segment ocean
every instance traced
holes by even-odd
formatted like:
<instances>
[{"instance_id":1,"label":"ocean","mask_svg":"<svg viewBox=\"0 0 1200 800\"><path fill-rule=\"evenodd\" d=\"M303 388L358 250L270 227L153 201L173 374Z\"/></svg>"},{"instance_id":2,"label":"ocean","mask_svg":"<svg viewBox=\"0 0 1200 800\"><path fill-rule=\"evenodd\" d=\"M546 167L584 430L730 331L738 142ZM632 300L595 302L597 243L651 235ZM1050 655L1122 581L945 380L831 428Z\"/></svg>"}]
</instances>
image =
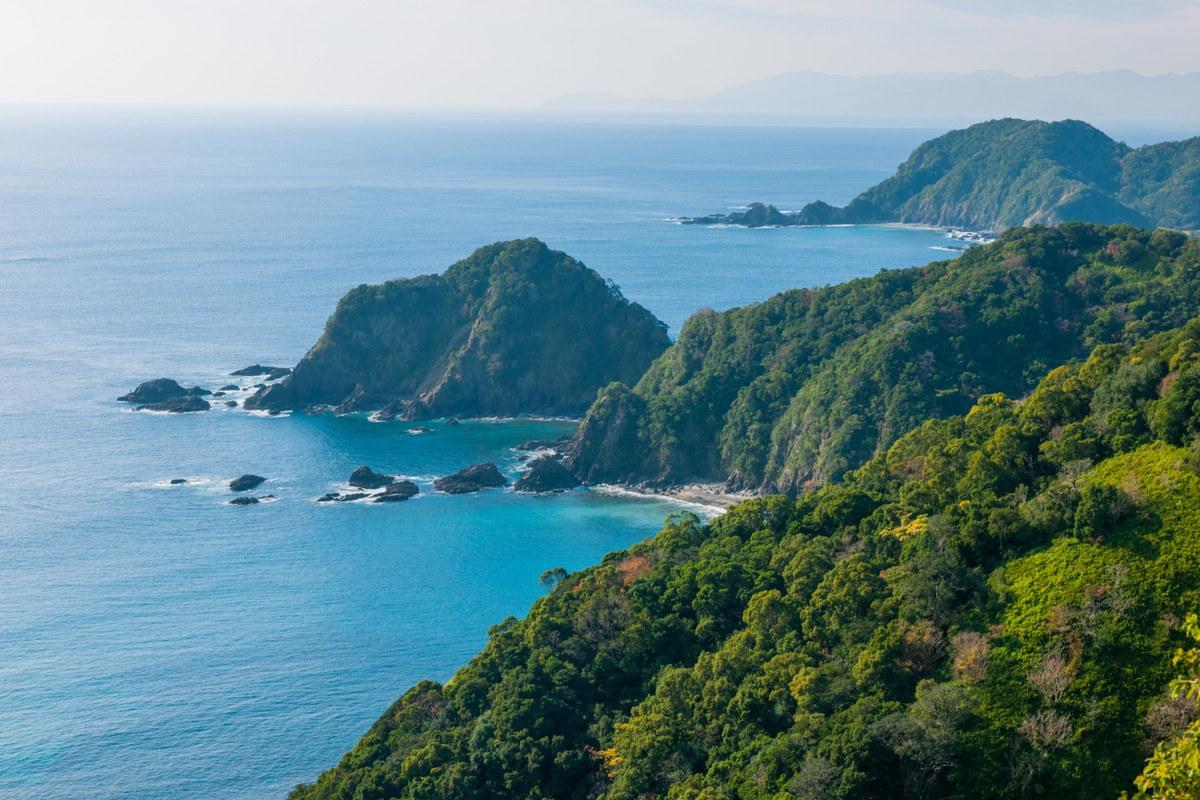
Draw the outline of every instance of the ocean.
<instances>
[{"instance_id":1,"label":"ocean","mask_svg":"<svg viewBox=\"0 0 1200 800\"><path fill-rule=\"evenodd\" d=\"M840 205L893 171L913 147L941 130L639 125L524 118L246 110L76 111L8 113L0 121L0 422L0 797L227 800L279 797L335 762L402 691L424 677L445 681L485 643L488 626L524 613L541 592L537 578L548 568L580 569L653 534L679 503L592 491L533 498L499 490L461 497L433 494L432 478L487 459L515 477L520 467L513 444L570 431L563 420L473 420L415 435L409 423L297 415L271 418L231 408L180 416L132 411L114 398L152 377L216 388L231 381L227 373L253 363L293 365L316 340L339 297L354 285L435 272L493 241L536 236L594 268L677 330L691 312L749 304L791 287L817 286L948 257L941 232L890 227L749 230L679 226L670 217L724 212L758 199L792 210L818 198ZM360 464L416 480L423 494L400 504L317 504ZM256 493L279 498L256 506L230 507L227 481L246 472L269 478Z\"/></svg>"}]
</instances>

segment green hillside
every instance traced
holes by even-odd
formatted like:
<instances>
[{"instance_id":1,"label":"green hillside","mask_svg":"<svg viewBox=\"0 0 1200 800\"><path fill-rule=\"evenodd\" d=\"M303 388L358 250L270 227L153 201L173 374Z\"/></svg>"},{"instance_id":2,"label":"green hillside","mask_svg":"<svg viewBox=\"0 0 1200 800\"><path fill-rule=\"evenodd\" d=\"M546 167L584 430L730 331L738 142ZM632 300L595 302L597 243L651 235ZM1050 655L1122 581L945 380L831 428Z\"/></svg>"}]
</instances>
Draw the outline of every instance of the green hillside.
<instances>
[{"instance_id":1,"label":"green hillside","mask_svg":"<svg viewBox=\"0 0 1200 800\"><path fill-rule=\"evenodd\" d=\"M720 313L704 312L687 321L677 340L632 388L617 384L606 387L584 420L566 461L584 481L667 484L696 480L725 481L735 487L797 494L856 468L927 419L963 413L980 397L997 391L1018 397L1031 389L1046 369L1083 357L1098 344L1135 341L1200 314L1200 243L1175 232L1069 223L1053 228L1012 229L991 244L971 249L955 260L895 271L826 288L789 291L757 304Z\"/></svg>"},{"instance_id":2,"label":"green hillside","mask_svg":"<svg viewBox=\"0 0 1200 800\"><path fill-rule=\"evenodd\" d=\"M1200 229L1200 137L1133 149L1084 122L999 119L952 131L921 144L889 179L863 192L842 209L817 200L794 214L784 214L773 206L756 203L743 212L682 220L688 224L736 223L747 227L897 222L996 231L1013 226L1075 221L1195 230Z\"/></svg>"},{"instance_id":3,"label":"green hillside","mask_svg":"<svg viewBox=\"0 0 1200 800\"><path fill-rule=\"evenodd\" d=\"M1114 798L1131 785L1154 744L1179 732L1196 710L1163 694L1173 671L1170 655L1184 640L1178 621L1200 601L1200 320L1128 347L1120 342L1098 345L1087 359L1051 370L1022 401L991 393L978 398L964 415L926 421L856 470L795 502L778 495L742 503L708 525L680 513L655 537L577 574L547 574L558 585L522 620L508 619L492 630L487 648L445 686L427 680L410 689L336 766L291 796L316 800L448 799L769 800L833 798ZM1179 253L1086 274L1100 286L1114 285L1116 273L1182 266ZM1071 230L1027 232L1007 242L1057 242ZM1133 336L1134 316L1113 329L1119 339Z\"/></svg>"}]
</instances>

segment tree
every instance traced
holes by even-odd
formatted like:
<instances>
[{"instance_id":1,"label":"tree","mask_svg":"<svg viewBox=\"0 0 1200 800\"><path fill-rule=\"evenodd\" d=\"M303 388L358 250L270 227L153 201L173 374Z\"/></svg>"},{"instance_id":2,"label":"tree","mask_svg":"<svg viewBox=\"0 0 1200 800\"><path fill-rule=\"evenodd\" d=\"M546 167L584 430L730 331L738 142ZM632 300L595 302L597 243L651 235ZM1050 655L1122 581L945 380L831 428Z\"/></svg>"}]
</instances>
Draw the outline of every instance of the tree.
<instances>
[{"instance_id":1,"label":"tree","mask_svg":"<svg viewBox=\"0 0 1200 800\"><path fill-rule=\"evenodd\" d=\"M1134 782L1138 790L1133 800L1195 800L1200 797L1200 719L1193 722L1176 740L1159 743L1142 773ZM1194 647L1186 650L1181 647L1175 654L1173 664L1184 669L1183 674L1170 683L1169 693L1172 698L1185 697L1194 701L1200 697L1200 648ZM1194 613L1187 616L1182 629L1194 640L1200 643L1200 618Z\"/></svg>"},{"instance_id":2,"label":"tree","mask_svg":"<svg viewBox=\"0 0 1200 800\"><path fill-rule=\"evenodd\" d=\"M539 585L549 591L553 590L556 586L568 576L568 572L563 567L557 567L543 572L539 579Z\"/></svg>"}]
</instances>

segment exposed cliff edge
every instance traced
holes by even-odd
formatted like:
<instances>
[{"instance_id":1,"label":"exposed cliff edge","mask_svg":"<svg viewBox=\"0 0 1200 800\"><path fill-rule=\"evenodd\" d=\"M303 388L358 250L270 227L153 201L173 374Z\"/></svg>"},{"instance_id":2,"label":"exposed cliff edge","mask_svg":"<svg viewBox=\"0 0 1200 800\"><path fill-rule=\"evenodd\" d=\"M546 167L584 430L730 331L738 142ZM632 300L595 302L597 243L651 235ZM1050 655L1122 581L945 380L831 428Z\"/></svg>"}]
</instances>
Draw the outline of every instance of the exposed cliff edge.
<instances>
[{"instance_id":1,"label":"exposed cliff edge","mask_svg":"<svg viewBox=\"0 0 1200 800\"><path fill-rule=\"evenodd\" d=\"M635 382L670 343L665 325L642 307L625 299L615 285L574 259L534 239L495 243L450 266L443 274L395 280L376 286L362 285L342 297L323 335L284 381L260 391L245 403L249 409L287 409L326 404L345 412L384 409L386 414L411 419L458 415L580 415L593 403L598 390L612 381Z\"/></svg>"},{"instance_id":2,"label":"exposed cliff edge","mask_svg":"<svg viewBox=\"0 0 1200 800\"><path fill-rule=\"evenodd\" d=\"M1133 148L1116 141L1089 124L1074 120L1050 122L1004 119L985 122L932 139L918 147L892 177L865 191L842 209L817 200L794 214L758 202L739 212L680 220L686 224L735 224L750 227L880 223L895 222L995 231L1012 226L1078 221L1193 230L1200 229L1200 137Z\"/></svg>"},{"instance_id":3,"label":"exposed cliff edge","mask_svg":"<svg viewBox=\"0 0 1200 800\"><path fill-rule=\"evenodd\" d=\"M565 452L564 464L585 482L667 486L696 482L722 482L734 489L799 493L859 466L927 419L965 413L981 396L999 391L1020 398L1046 370L1082 357L1096 345L1133 341L1200 314L1200 241L1176 232L1070 222L1056 227L1013 228L993 243L973 248L957 259L877 275L829 287L787 291L761 303L722 312L701 312L687 321L678 338L635 385L612 383L601 392Z\"/></svg>"}]
</instances>

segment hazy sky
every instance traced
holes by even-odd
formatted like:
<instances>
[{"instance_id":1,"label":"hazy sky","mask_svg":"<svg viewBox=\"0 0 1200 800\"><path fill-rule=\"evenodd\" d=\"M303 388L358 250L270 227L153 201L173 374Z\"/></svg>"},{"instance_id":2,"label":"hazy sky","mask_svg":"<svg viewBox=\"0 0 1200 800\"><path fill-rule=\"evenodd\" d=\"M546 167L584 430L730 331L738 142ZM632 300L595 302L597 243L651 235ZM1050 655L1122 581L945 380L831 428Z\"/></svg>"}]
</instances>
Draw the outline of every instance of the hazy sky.
<instances>
[{"instance_id":1,"label":"hazy sky","mask_svg":"<svg viewBox=\"0 0 1200 800\"><path fill-rule=\"evenodd\" d=\"M1200 71L1200 0L663 0L187 0L9 0L0 5L0 102L129 102L331 104L426 106L524 106L570 92L600 91L635 97L698 97L744 81L798 69L855 75L908 71L964 71L999 68L1021 76L1131 68L1146 75Z\"/></svg>"}]
</instances>

